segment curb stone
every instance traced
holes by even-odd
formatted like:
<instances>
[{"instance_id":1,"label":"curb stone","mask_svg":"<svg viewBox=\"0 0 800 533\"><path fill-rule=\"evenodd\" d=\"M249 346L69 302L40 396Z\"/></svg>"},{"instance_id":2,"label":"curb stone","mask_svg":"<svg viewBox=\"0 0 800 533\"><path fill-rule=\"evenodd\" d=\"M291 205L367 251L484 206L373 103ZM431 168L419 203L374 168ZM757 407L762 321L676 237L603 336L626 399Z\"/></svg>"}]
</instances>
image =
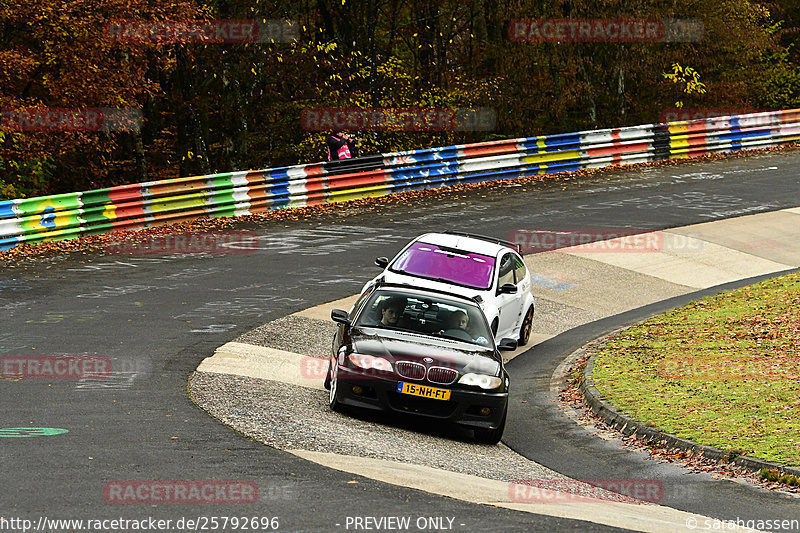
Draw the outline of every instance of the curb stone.
<instances>
[{"instance_id":1,"label":"curb stone","mask_svg":"<svg viewBox=\"0 0 800 533\"><path fill-rule=\"evenodd\" d=\"M626 436L634 435L648 444L661 448L682 450L717 462L721 464L733 464L751 472L759 472L764 469L775 469L783 473L800 477L800 468L788 466L781 464L743 455L738 456L730 460L727 453L715 447L700 444L663 431L636 420L617 410L616 406L608 402L596 388L592 378L595 356L589 358L583 373L583 379L579 386L581 392L590 410L599 417L610 427ZM587 350L585 346L575 352L581 352ZM593 345L602 344L595 341Z\"/></svg>"}]
</instances>

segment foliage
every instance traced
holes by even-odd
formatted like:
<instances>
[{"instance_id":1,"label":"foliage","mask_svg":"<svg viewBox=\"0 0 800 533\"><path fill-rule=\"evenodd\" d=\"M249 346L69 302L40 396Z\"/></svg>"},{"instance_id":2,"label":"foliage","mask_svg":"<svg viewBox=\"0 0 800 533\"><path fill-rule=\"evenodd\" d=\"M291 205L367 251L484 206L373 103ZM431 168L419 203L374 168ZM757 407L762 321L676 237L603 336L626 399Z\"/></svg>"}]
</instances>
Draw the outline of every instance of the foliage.
<instances>
[{"instance_id":1,"label":"foliage","mask_svg":"<svg viewBox=\"0 0 800 533\"><path fill-rule=\"evenodd\" d=\"M677 63L672 64L673 69L671 73L664 73L663 76L667 79L681 87L682 94L690 95L695 93L700 94L706 94L706 85L700 81L700 74L691 67L684 67ZM678 108L683 108L683 102L679 101L674 104Z\"/></svg>"},{"instance_id":2,"label":"foliage","mask_svg":"<svg viewBox=\"0 0 800 533\"><path fill-rule=\"evenodd\" d=\"M762 469L760 473L760 478L767 481L775 483L776 482L795 487L800 486L800 478L797 477L791 474L785 474L776 469Z\"/></svg>"},{"instance_id":3,"label":"foliage","mask_svg":"<svg viewBox=\"0 0 800 533\"><path fill-rule=\"evenodd\" d=\"M466 142L655 122L676 100L693 107L739 109L800 107L797 41L800 11L792 0L711 0L704 2L647 0L596 2L581 0L546 5L532 0L443 0L437 3L418 0L320 0L313 2L250 0L112 0L92 3L81 0L6 0L0 7L0 109L39 108L131 108L143 111L144 127L137 133L10 131L0 142L3 175L0 196L62 192L163 178L319 161L324 155L323 132L303 130L299 114L307 108L489 107L499 117L494 131L364 131L357 135L362 155ZM509 23L518 18L618 19L623 18L663 19L694 17L703 21L704 34L698 42L513 42L508 35ZM107 23L118 19L154 21L286 19L297 22L298 40L283 42L238 42L217 44L193 42L125 42L102 38Z\"/></svg>"},{"instance_id":4,"label":"foliage","mask_svg":"<svg viewBox=\"0 0 800 533\"><path fill-rule=\"evenodd\" d=\"M755 99L756 106L768 109L794 109L800 107L800 65L789 62L790 50L782 50L765 56L762 62L762 67L755 79L754 84L759 90Z\"/></svg>"},{"instance_id":5,"label":"foliage","mask_svg":"<svg viewBox=\"0 0 800 533\"><path fill-rule=\"evenodd\" d=\"M91 3L84 0L66 0L56 3L39 0L6 0L0 8L0 109L5 111L53 109L142 108L146 102L160 93L161 89L152 75L169 67L169 57L159 56L151 46L128 46L106 37L105 26L113 18L124 19L182 17L194 12L194 7L188 2L161 0L153 2L142 0L113 0ZM3 125L8 132L15 132L0 141L0 157L4 162L5 181L19 194L38 194L102 186L120 179L111 170L123 160L134 157L129 134L81 130L65 131L30 130L18 131L6 120Z\"/></svg>"}]
</instances>

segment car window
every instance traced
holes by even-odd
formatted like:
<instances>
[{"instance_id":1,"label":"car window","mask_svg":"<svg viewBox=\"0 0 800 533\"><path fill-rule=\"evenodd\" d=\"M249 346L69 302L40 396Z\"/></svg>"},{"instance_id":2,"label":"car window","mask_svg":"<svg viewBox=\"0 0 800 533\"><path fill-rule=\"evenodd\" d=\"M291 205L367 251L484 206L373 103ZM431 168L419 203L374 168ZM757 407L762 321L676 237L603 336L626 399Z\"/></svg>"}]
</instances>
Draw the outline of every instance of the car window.
<instances>
[{"instance_id":1,"label":"car window","mask_svg":"<svg viewBox=\"0 0 800 533\"><path fill-rule=\"evenodd\" d=\"M406 331L430 336L447 338L484 346L490 346L492 336L480 309L473 305L443 300L437 298L410 294L394 291L376 291L364 306L354 325ZM391 306L400 311L395 317L393 311L383 312Z\"/></svg>"},{"instance_id":2,"label":"car window","mask_svg":"<svg viewBox=\"0 0 800 533\"><path fill-rule=\"evenodd\" d=\"M405 250L389 268L390 271L433 280L442 281L466 287L485 290L491 287L495 263L494 258L480 254L445 248L422 242L415 242Z\"/></svg>"},{"instance_id":3,"label":"car window","mask_svg":"<svg viewBox=\"0 0 800 533\"><path fill-rule=\"evenodd\" d=\"M514 284L514 265L513 254L507 253L502 258L500 264L498 276L498 288L508 283Z\"/></svg>"},{"instance_id":4,"label":"car window","mask_svg":"<svg viewBox=\"0 0 800 533\"><path fill-rule=\"evenodd\" d=\"M514 257L515 269L514 267L516 283L519 284L527 278L527 269L524 262L520 257L515 255Z\"/></svg>"}]
</instances>

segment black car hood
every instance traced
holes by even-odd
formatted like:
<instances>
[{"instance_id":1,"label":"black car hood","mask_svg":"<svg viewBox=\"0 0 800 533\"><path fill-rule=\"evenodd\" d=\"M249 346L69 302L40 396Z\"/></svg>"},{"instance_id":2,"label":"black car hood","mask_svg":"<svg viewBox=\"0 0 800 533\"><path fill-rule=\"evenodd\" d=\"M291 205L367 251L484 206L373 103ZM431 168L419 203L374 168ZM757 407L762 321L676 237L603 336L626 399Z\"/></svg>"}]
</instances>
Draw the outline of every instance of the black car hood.
<instances>
[{"instance_id":1,"label":"black car hood","mask_svg":"<svg viewBox=\"0 0 800 533\"><path fill-rule=\"evenodd\" d=\"M383 357L391 362L399 360L416 361L422 362L427 357L434 360L428 366L443 366L454 369L462 373L475 373L498 376L500 372L500 364L494 351L490 348L453 340L399 331L367 327L357 327L350 331L351 352Z\"/></svg>"}]
</instances>

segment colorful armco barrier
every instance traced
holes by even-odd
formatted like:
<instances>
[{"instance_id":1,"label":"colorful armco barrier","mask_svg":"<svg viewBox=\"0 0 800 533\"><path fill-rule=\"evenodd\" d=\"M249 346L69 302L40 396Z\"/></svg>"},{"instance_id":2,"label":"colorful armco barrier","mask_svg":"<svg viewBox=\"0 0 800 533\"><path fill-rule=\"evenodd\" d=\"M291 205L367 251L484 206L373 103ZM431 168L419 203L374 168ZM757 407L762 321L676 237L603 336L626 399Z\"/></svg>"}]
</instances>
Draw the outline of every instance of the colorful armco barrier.
<instances>
[{"instance_id":1,"label":"colorful armco barrier","mask_svg":"<svg viewBox=\"0 0 800 533\"><path fill-rule=\"evenodd\" d=\"M705 154L762 148L800 139L800 110L789 110L543 136L391 153L349 160L140 183L90 191L24 199L0 201L0 250L10 249L22 243L71 238L125 229L133 229L195 219L202 216L227 217L385 195L397 192L593 168L700 156Z\"/></svg>"}]
</instances>

